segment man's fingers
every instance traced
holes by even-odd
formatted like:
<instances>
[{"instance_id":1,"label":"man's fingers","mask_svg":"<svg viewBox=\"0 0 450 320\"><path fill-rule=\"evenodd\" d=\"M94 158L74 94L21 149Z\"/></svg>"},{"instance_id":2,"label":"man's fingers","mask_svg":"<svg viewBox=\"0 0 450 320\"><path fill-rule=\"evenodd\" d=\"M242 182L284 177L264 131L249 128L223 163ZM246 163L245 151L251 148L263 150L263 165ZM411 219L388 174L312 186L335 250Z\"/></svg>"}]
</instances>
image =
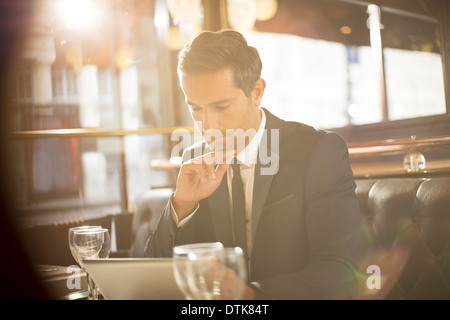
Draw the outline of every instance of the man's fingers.
<instances>
[{"instance_id":1,"label":"man's fingers","mask_svg":"<svg viewBox=\"0 0 450 320\"><path fill-rule=\"evenodd\" d=\"M193 164L193 165L192 169L198 174L200 178L203 182L207 182L208 180L208 170L205 164L203 163L199 164Z\"/></svg>"},{"instance_id":2,"label":"man's fingers","mask_svg":"<svg viewBox=\"0 0 450 320\"><path fill-rule=\"evenodd\" d=\"M236 155L236 151L234 150L227 150L225 151L215 152L213 155L216 164L229 164L233 161L232 160Z\"/></svg>"},{"instance_id":3,"label":"man's fingers","mask_svg":"<svg viewBox=\"0 0 450 320\"><path fill-rule=\"evenodd\" d=\"M200 179L204 182L207 182L208 180L212 180L216 178L215 166L215 161L214 157L212 153L194 158L185 163L188 169L194 171L198 174Z\"/></svg>"},{"instance_id":4,"label":"man's fingers","mask_svg":"<svg viewBox=\"0 0 450 320\"><path fill-rule=\"evenodd\" d=\"M218 164L216 168L216 169L215 173L217 178L221 180L226 172L229 166L228 164Z\"/></svg>"},{"instance_id":5,"label":"man's fingers","mask_svg":"<svg viewBox=\"0 0 450 320\"><path fill-rule=\"evenodd\" d=\"M225 151L218 151L207 153L207 154L196 157L190 160L188 160L189 163L202 164L210 165L225 164L229 164L233 161L232 160L236 155L236 151L234 150L229 150Z\"/></svg>"},{"instance_id":6,"label":"man's fingers","mask_svg":"<svg viewBox=\"0 0 450 320\"><path fill-rule=\"evenodd\" d=\"M211 152L207 154L193 158L185 163L188 169L197 173L202 181L205 182L216 179L221 180L226 172L230 163L231 163L233 158L236 156L236 152L233 150L228 150L224 152Z\"/></svg>"}]
</instances>

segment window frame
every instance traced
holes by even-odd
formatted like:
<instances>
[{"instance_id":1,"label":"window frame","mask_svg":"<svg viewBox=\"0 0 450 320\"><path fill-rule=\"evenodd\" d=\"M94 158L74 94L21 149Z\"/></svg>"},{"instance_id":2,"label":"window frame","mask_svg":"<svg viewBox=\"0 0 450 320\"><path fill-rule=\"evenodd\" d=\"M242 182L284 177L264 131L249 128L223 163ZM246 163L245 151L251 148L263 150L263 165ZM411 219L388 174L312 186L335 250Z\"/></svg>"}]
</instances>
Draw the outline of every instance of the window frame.
<instances>
[{"instance_id":1,"label":"window frame","mask_svg":"<svg viewBox=\"0 0 450 320\"><path fill-rule=\"evenodd\" d=\"M450 18L450 2L443 0L437 0L438 12L438 20L440 35L441 48L440 53L442 61L446 112L445 114L438 115L397 120L388 120L376 123L360 125L349 125L344 127L329 129L342 135L348 143L357 143L380 140L409 138L404 135L407 133L411 136L416 136L417 138L445 136L450 135Z\"/></svg>"},{"instance_id":2,"label":"window frame","mask_svg":"<svg viewBox=\"0 0 450 320\"><path fill-rule=\"evenodd\" d=\"M442 63L446 113L443 114L395 120L386 119L387 115L386 110L381 111L385 113L384 119L380 122L356 125L350 124L342 127L326 128L342 135L348 144L395 139L404 139L414 135L418 138L446 136L450 136L450 2L446 0L430 0L435 4L441 45L440 54ZM220 6L216 3L214 10L206 10L204 29L214 31L228 27L226 14ZM335 0L363 6L369 2L362 0ZM215 16L220 23L211 23L211 16ZM376 0L370 2L380 6L382 1ZM389 8L387 9L399 10L399 8ZM263 31L272 32L267 29ZM382 7L386 10L386 5Z\"/></svg>"}]
</instances>

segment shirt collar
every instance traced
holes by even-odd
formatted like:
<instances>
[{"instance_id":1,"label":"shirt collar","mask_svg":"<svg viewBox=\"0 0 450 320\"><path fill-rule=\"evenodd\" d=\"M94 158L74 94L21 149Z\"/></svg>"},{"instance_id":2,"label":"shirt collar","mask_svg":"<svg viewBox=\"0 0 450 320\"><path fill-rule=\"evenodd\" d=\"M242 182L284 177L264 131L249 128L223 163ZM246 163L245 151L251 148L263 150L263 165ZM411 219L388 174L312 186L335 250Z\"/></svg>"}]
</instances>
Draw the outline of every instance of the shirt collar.
<instances>
[{"instance_id":1,"label":"shirt collar","mask_svg":"<svg viewBox=\"0 0 450 320\"><path fill-rule=\"evenodd\" d=\"M258 151L261 140L264 133L266 122L266 117L265 113L263 109L259 109L261 113L261 122L258 130L256 134L249 143L236 157L240 163L245 164L243 165L250 166L256 164Z\"/></svg>"}]
</instances>

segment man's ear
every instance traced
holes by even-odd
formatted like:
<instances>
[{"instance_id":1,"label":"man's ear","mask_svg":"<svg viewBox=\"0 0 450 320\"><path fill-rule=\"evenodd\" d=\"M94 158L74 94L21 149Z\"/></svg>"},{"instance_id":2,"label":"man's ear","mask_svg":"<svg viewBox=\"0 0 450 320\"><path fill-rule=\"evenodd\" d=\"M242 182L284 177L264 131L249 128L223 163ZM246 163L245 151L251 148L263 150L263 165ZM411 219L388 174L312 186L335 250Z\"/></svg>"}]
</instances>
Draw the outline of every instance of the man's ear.
<instances>
[{"instance_id":1,"label":"man's ear","mask_svg":"<svg viewBox=\"0 0 450 320\"><path fill-rule=\"evenodd\" d=\"M263 96L266 85L265 79L259 78L256 82L253 90L251 94L252 95L252 99L254 103L255 107L259 107L260 104Z\"/></svg>"}]
</instances>

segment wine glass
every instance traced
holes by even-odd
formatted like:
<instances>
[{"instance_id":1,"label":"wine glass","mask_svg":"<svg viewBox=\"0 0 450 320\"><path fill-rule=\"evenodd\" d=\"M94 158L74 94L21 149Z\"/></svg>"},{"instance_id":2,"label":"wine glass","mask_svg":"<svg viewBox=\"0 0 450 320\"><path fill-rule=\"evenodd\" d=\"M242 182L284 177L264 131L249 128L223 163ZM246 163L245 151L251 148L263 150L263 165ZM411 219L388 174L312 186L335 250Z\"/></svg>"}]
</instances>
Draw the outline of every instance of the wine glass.
<instances>
[{"instance_id":1,"label":"wine glass","mask_svg":"<svg viewBox=\"0 0 450 320\"><path fill-rule=\"evenodd\" d=\"M84 270L83 260L88 259L106 258L110 254L110 237L108 229L92 228L85 228L73 231L73 236L71 244L74 254L75 252L76 260ZM88 300L98 300L98 291L95 284L86 271L88 283Z\"/></svg>"},{"instance_id":2,"label":"wine glass","mask_svg":"<svg viewBox=\"0 0 450 320\"><path fill-rule=\"evenodd\" d=\"M217 250L208 250L210 249L203 250L201 249L189 252L188 257L188 261L186 265L186 269L187 281L189 289L192 294L193 299L200 300L212 300L217 299L220 295L220 283L225 271L218 262L221 258L221 253L224 248L220 248Z\"/></svg>"},{"instance_id":3,"label":"wine glass","mask_svg":"<svg viewBox=\"0 0 450 320\"><path fill-rule=\"evenodd\" d=\"M225 300L238 300L242 299L244 291L248 281L248 268L245 255L243 251L240 247L229 247L231 248L226 248L222 251L218 261L225 271L222 275L222 278L220 282L220 299Z\"/></svg>"},{"instance_id":4,"label":"wine glass","mask_svg":"<svg viewBox=\"0 0 450 320\"><path fill-rule=\"evenodd\" d=\"M75 231L82 230L86 230L101 229L104 227L100 226L80 226L76 227L73 227L69 229L68 236L68 241L70 250L72 255L74 259L81 268L81 262L75 248L74 249L73 240L73 236L75 232ZM93 278L87 277L88 284L88 288L96 288L95 284L92 279Z\"/></svg>"},{"instance_id":5,"label":"wine glass","mask_svg":"<svg viewBox=\"0 0 450 320\"><path fill-rule=\"evenodd\" d=\"M73 257L77 264L81 266L81 262L80 262L77 254L73 245L73 236L76 230L84 230L101 229L104 227L100 226L79 226L77 227L73 227L69 229L68 234L68 241L70 250Z\"/></svg>"},{"instance_id":6,"label":"wine glass","mask_svg":"<svg viewBox=\"0 0 450 320\"><path fill-rule=\"evenodd\" d=\"M241 248L236 247L234 248L224 248L215 251L199 250L193 251L189 253L189 262L187 266L188 282L191 290L194 294L194 298L205 300L232 300L241 299L247 282L247 267L244 254Z\"/></svg>"},{"instance_id":7,"label":"wine glass","mask_svg":"<svg viewBox=\"0 0 450 320\"><path fill-rule=\"evenodd\" d=\"M194 293L190 289L187 278L187 272L189 261L188 253L198 250L207 250L212 251L224 248L221 242L208 242L206 243L200 243L190 244L175 246L173 249L173 258L174 274L176 282L178 286L184 295L187 300L191 300L195 299Z\"/></svg>"}]
</instances>

